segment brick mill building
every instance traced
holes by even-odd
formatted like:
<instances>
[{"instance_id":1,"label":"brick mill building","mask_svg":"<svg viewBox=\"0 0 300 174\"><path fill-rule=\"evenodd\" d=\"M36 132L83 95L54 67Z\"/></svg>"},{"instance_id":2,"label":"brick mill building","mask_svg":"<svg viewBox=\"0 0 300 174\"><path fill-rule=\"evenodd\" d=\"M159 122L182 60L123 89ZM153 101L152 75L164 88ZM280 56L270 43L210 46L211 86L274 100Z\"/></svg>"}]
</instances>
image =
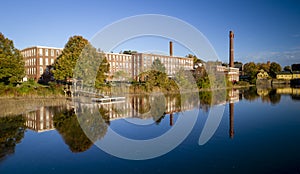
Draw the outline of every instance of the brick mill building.
<instances>
[{"instance_id":1,"label":"brick mill building","mask_svg":"<svg viewBox=\"0 0 300 174\"><path fill-rule=\"evenodd\" d=\"M25 64L25 68L26 78L29 79L34 79L35 81L39 80L41 76L45 71L48 65L52 65L57 57L61 54L62 50L62 48L49 47L43 46L35 46L27 48L26 48L20 51L24 59Z\"/></svg>"},{"instance_id":2,"label":"brick mill building","mask_svg":"<svg viewBox=\"0 0 300 174\"><path fill-rule=\"evenodd\" d=\"M143 53L133 53L132 55L126 54L110 53L106 53L105 55L109 64L110 64L109 80L111 81L118 80L123 80L121 79L114 78L114 74L119 71L122 71L126 73L127 77L133 79L138 80L139 77L138 77L140 73L145 72L151 69L152 64L154 60L159 59L164 66L165 66L167 75L171 77L175 74L175 72L179 70L179 68L183 68L185 70L192 70L193 68L193 58L181 57L173 56L173 51L172 42L170 42L169 47L170 54L168 55L153 54Z\"/></svg>"}]
</instances>

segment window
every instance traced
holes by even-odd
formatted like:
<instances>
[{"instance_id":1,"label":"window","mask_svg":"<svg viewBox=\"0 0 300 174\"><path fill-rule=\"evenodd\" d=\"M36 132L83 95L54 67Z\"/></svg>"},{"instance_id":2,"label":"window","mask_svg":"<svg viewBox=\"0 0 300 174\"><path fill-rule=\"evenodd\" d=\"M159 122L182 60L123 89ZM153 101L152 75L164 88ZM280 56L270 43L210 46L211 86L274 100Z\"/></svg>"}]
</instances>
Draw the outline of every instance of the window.
<instances>
[{"instance_id":1,"label":"window","mask_svg":"<svg viewBox=\"0 0 300 174\"><path fill-rule=\"evenodd\" d=\"M45 65L48 65L49 61L48 63L48 58L45 58Z\"/></svg>"},{"instance_id":2,"label":"window","mask_svg":"<svg viewBox=\"0 0 300 174\"><path fill-rule=\"evenodd\" d=\"M33 49L33 56L37 55L36 54L36 49Z\"/></svg>"},{"instance_id":3,"label":"window","mask_svg":"<svg viewBox=\"0 0 300 174\"><path fill-rule=\"evenodd\" d=\"M43 69L44 68L40 67L40 75L43 74Z\"/></svg>"},{"instance_id":4,"label":"window","mask_svg":"<svg viewBox=\"0 0 300 174\"><path fill-rule=\"evenodd\" d=\"M51 49L51 54L52 58L54 55L54 51L55 50Z\"/></svg>"},{"instance_id":5,"label":"window","mask_svg":"<svg viewBox=\"0 0 300 174\"><path fill-rule=\"evenodd\" d=\"M43 54L43 49L41 47L39 50L39 56L42 56Z\"/></svg>"},{"instance_id":6,"label":"window","mask_svg":"<svg viewBox=\"0 0 300 174\"><path fill-rule=\"evenodd\" d=\"M56 50L56 56L60 55L59 54L59 50Z\"/></svg>"},{"instance_id":7,"label":"window","mask_svg":"<svg viewBox=\"0 0 300 174\"><path fill-rule=\"evenodd\" d=\"M51 59L51 64L54 64L54 59Z\"/></svg>"},{"instance_id":8,"label":"window","mask_svg":"<svg viewBox=\"0 0 300 174\"><path fill-rule=\"evenodd\" d=\"M45 49L45 56L48 56L48 49Z\"/></svg>"},{"instance_id":9,"label":"window","mask_svg":"<svg viewBox=\"0 0 300 174\"><path fill-rule=\"evenodd\" d=\"M39 63L41 65L43 65L43 58L40 58Z\"/></svg>"}]
</instances>

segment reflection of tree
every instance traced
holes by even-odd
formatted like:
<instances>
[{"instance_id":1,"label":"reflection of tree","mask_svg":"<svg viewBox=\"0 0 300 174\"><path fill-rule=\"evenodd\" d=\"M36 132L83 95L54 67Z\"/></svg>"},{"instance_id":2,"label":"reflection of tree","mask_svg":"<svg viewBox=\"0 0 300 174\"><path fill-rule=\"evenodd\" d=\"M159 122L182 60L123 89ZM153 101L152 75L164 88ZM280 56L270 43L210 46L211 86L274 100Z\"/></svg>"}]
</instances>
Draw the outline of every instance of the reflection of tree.
<instances>
[{"instance_id":1,"label":"reflection of tree","mask_svg":"<svg viewBox=\"0 0 300 174\"><path fill-rule=\"evenodd\" d=\"M279 103L281 99L281 95L276 93L276 89L272 89L269 93L269 98L271 103L274 104L278 104Z\"/></svg>"},{"instance_id":2,"label":"reflection of tree","mask_svg":"<svg viewBox=\"0 0 300 174\"><path fill-rule=\"evenodd\" d=\"M258 93L257 95L257 91L256 87L250 87L250 88L243 91L244 95L244 98L247 100L253 101L259 97Z\"/></svg>"},{"instance_id":3,"label":"reflection of tree","mask_svg":"<svg viewBox=\"0 0 300 174\"><path fill-rule=\"evenodd\" d=\"M252 101L260 97L263 102L269 102L273 104L277 104L279 103L281 99L281 95L276 93L276 89L263 88L261 89L256 89L256 87L251 87L248 89L243 90L243 94L245 99L248 100ZM260 95L260 96L258 95L259 93Z\"/></svg>"},{"instance_id":4,"label":"reflection of tree","mask_svg":"<svg viewBox=\"0 0 300 174\"><path fill-rule=\"evenodd\" d=\"M299 102L300 99L300 95L291 95L291 99L294 100L298 100Z\"/></svg>"},{"instance_id":5,"label":"reflection of tree","mask_svg":"<svg viewBox=\"0 0 300 174\"><path fill-rule=\"evenodd\" d=\"M94 142L104 137L107 131L107 128L108 126L105 120L105 118L108 118L109 116L109 111L103 107L102 106L99 108L96 107L92 108L86 107L82 107L80 112L78 112L77 117L82 129L83 129L84 132L92 142Z\"/></svg>"},{"instance_id":6,"label":"reflection of tree","mask_svg":"<svg viewBox=\"0 0 300 174\"><path fill-rule=\"evenodd\" d=\"M65 142L69 147L72 152L82 152L90 148L92 144L92 143L84 133L81 128L73 109L69 110L67 110L59 114L54 116L54 127L55 125L57 131L61 134Z\"/></svg>"},{"instance_id":7,"label":"reflection of tree","mask_svg":"<svg viewBox=\"0 0 300 174\"><path fill-rule=\"evenodd\" d=\"M107 126L103 119L102 118L98 119L95 119L92 113L90 112L82 112L85 113L81 115L81 118L78 118L80 122L80 125L73 109L70 110L66 110L54 116L54 125L59 133L61 134L65 142L69 147L72 152L81 152L85 151L91 147L94 141L95 141L99 138L104 136L106 132ZM88 128L89 130L88 132L84 132L81 127ZM101 125L100 127L98 121L101 119ZM88 138L85 133L86 133L90 136ZM92 129L95 131L91 132L90 130ZM101 113L105 116L107 114ZM85 121L83 121L83 116Z\"/></svg>"},{"instance_id":8,"label":"reflection of tree","mask_svg":"<svg viewBox=\"0 0 300 174\"><path fill-rule=\"evenodd\" d=\"M166 106L167 102L166 104L165 96L163 95L156 95L152 96L152 97L150 101L151 105L150 112L154 121L155 121L158 125L164 116L165 116Z\"/></svg>"},{"instance_id":9,"label":"reflection of tree","mask_svg":"<svg viewBox=\"0 0 300 174\"><path fill-rule=\"evenodd\" d=\"M109 111L102 106L99 108L99 112L102 117L107 124L109 125L110 124L109 115Z\"/></svg>"},{"instance_id":10,"label":"reflection of tree","mask_svg":"<svg viewBox=\"0 0 300 174\"><path fill-rule=\"evenodd\" d=\"M8 154L14 153L14 149L16 144L21 142L21 140L24 136L24 132L25 128L24 129L25 120L21 115L19 116L13 116L0 118L0 161L4 159Z\"/></svg>"}]
</instances>

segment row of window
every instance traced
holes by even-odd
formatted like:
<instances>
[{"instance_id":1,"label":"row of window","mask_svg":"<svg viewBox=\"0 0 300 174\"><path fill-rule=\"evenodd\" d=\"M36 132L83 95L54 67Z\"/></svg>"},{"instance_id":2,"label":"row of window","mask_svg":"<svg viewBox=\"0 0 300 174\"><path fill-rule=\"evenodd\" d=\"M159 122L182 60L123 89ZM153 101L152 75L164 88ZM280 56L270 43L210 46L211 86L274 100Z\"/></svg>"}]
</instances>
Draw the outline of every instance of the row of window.
<instances>
[{"instance_id":1,"label":"row of window","mask_svg":"<svg viewBox=\"0 0 300 174\"><path fill-rule=\"evenodd\" d=\"M40 58L39 61L39 65L44 65L48 66L46 65L50 65L54 64L54 59L44 58L46 59ZM34 58L30 59L29 59L25 61L25 66L29 66L36 65L36 59Z\"/></svg>"},{"instance_id":2,"label":"row of window","mask_svg":"<svg viewBox=\"0 0 300 174\"><path fill-rule=\"evenodd\" d=\"M54 57L55 56L59 56L60 52L60 50L50 49L44 49L44 50L43 52L43 48L38 48L38 55L41 56L45 55L46 56L50 56ZM29 57L30 57L36 56L36 48L34 48L32 49L26 50L21 52L22 56L26 58Z\"/></svg>"},{"instance_id":3,"label":"row of window","mask_svg":"<svg viewBox=\"0 0 300 174\"><path fill-rule=\"evenodd\" d=\"M129 55L119 55L109 54L107 55L108 61L116 61L114 60L119 61L131 61L131 56Z\"/></svg>"},{"instance_id":4,"label":"row of window","mask_svg":"<svg viewBox=\"0 0 300 174\"><path fill-rule=\"evenodd\" d=\"M30 75L36 75L37 71L36 73L36 68L35 67L33 68L28 68L27 70L27 74ZM39 67L40 76L42 73L43 75L44 70L43 67Z\"/></svg>"}]
</instances>

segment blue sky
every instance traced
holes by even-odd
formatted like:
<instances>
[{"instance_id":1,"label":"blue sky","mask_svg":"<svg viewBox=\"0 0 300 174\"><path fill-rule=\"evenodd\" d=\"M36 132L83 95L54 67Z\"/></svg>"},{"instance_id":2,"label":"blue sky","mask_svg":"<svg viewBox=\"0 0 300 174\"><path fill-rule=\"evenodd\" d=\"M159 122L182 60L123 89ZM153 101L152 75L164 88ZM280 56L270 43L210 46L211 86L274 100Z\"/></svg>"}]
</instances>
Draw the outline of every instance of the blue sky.
<instances>
[{"instance_id":1,"label":"blue sky","mask_svg":"<svg viewBox=\"0 0 300 174\"><path fill-rule=\"evenodd\" d=\"M168 0L134 1L75 1L52 0L50 1L21 1L12 0L1 2L1 7L0 14L2 18L0 25L0 31L7 37L13 40L16 47L20 49L35 45L41 45L57 47L63 47L70 36L77 35L81 35L90 40L100 29L114 22L130 16L145 14L160 14L175 17L190 24L203 33L215 49L220 59L224 62L228 62L228 36L229 30L235 31L235 60L245 62L253 61L258 62L275 61L284 66L294 63L300 63L300 1L282 0L272 0L268 1L262 0L241 1L239 0L185 1ZM168 43L162 39L157 39L157 45L155 39L150 39L152 44L140 44L142 41L124 43L115 49L116 53L120 50L129 49L141 51L154 50L164 52L168 52ZM174 54L180 56L184 56L189 53L176 43L174 45Z\"/></svg>"}]
</instances>

